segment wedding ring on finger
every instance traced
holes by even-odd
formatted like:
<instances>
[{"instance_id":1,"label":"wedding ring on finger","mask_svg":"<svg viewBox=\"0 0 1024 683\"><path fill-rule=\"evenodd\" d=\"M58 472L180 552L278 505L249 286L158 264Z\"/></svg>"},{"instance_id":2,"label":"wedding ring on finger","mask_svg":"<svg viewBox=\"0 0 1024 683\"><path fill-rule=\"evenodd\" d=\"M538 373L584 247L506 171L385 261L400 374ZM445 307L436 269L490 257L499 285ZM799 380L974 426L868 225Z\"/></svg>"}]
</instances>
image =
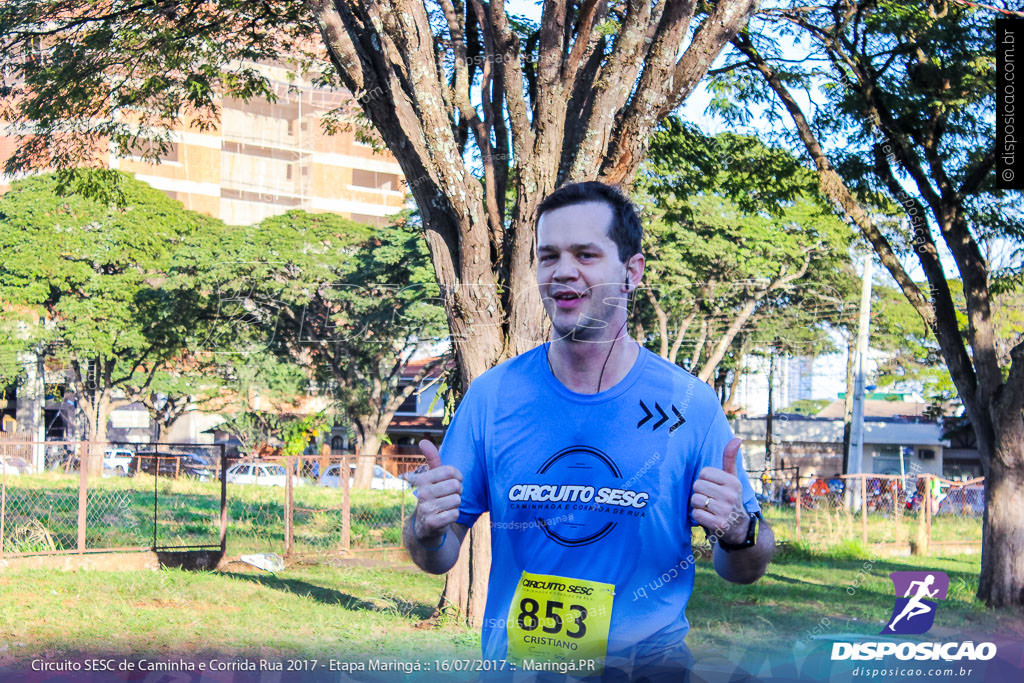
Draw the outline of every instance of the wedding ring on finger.
<instances>
[{"instance_id":1,"label":"wedding ring on finger","mask_svg":"<svg viewBox=\"0 0 1024 683\"><path fill-rule=\"evenodd\" d=\"M711 496L706 496L706 500L702 508L704 511L708 511L709 513L709 505L711 504L712 500Z\"/></svg>"}]
</instances>

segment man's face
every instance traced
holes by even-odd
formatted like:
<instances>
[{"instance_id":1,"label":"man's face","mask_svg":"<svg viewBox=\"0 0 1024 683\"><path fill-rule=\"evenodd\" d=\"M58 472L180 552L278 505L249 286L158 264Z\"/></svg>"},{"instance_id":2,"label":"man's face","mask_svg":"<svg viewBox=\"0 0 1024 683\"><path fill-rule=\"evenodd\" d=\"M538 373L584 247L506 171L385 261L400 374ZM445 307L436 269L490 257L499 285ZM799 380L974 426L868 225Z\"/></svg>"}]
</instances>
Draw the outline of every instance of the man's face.
<instances>
[{"instance_id":1,"label":"man's face","mask_svg":"<svg viewBox=\"0 0 1024 683\"><path fill-rule=\"evenodd\" d=\"M546 212L540 218L537 231L538 283L545 309L552 322L555 339L565 338L577 341L607 341L616 337L626 319L628 298L624 287L628 269L619 259L617 244L608 236L614 213L605 202L596 201L570 205ZM637 282L642 271L643 257L636 255L630 259L631 282Z\"/></svg>"}]
</instances>

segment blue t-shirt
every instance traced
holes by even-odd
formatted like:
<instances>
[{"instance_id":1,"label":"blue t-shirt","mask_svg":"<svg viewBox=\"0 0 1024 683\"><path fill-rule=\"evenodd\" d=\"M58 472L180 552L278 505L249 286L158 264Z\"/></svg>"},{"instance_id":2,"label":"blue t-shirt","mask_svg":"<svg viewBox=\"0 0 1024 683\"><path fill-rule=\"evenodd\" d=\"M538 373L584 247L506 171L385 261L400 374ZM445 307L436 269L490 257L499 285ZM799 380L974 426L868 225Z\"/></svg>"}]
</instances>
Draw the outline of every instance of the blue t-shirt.
<instances>
[{"instance_id":1,"label":"blue t-shirt","mask_svg":"<svg viewBox=\"0 0 1024 683\"><path fill-rule=\"evenodd\" d=\"M644 657L681 646L689 627L684 611L692 591L695 571L691 547L690 489L704 466L721 467L724 448L733 434L712 388L685 371L642 348L631 371L611 389L595 394L578 394L566 388L549 370L546 344L503 363L475 379L459 406L440 450L442 462L457 467L465 477L458 522L470 527L485 510L491 513L492 564L482 635L483 656L487 659L506 659L508 644L506 627L510 604L522 572L598 581L616 586L608 642L608 657ZM747 511L760 511L739 457L737 463Z\"/></svg>"}]
</instances>

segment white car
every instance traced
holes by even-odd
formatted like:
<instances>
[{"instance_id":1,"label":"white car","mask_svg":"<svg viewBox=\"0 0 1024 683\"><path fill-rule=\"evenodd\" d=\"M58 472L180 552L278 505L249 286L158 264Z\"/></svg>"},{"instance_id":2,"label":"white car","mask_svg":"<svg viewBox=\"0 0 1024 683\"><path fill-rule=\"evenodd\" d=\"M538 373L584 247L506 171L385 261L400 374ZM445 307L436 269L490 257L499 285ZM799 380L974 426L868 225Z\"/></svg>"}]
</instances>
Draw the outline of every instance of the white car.
<instances>
[{"instance_id":1,"label":"white car","mask_svg":"<svg viewBox=\"0 0 1024 683\"><path fill-rule=\"evenodd\" d=\"M22 458L14 456L8 456L6 457L0 457L0 475L15 475L28 474L32 467Z\"/></svg>"},{"instance_id":2,"label":"white car","mask_svg":"<svg viewBox=\"0 0 1024 683\"><path fill-rule=\"evenodd\" d=\"M226 477L227 483L236 484L254 484L268 486L285 486L287 472L285 467L279 464L263 462L244 462L234 464L227 470ZM299 477L295 477L292 485L301 485L303 480Z\"/></svg>"},{"instance_id":3,"label":"white car","mask_svg":"<svg viewBox=\"0 0 1024 683\"><path fill-rule=\"evenodd\" d=\"M378 465L374 465L373 476L371 482L371 488L375 490L399 490L412 488L408 482L395 476ZM333 464L328 467L318 480L321 486L340 487L340 464ZM353 474L356 467L355 463L349 463ZM349 476L349 486L353 486L353 477Z\"/></svg>"},{"instance_id":4,"label":"white car","mask_svg":"<svg viewBox=\"0 0 1024 683\"><path fill-rule=\"evenodd\" d=\"M123 476L128 475L130 466L134 453L132 450L125 448L109 448L104 451L103 466L106 469L119 470Z\"/></svg>"},{"instance_id":5,"label":"white car","mask_svg":"<svg viewBox=\"0 0 1024 683\"><path fill-rule=\"evenodd\" d=\"M949 489L940 501L934 514L947 514L977 516L983 515L985 510L984 487L979 485L953 487Z\"/></svg>"}]
</instances>

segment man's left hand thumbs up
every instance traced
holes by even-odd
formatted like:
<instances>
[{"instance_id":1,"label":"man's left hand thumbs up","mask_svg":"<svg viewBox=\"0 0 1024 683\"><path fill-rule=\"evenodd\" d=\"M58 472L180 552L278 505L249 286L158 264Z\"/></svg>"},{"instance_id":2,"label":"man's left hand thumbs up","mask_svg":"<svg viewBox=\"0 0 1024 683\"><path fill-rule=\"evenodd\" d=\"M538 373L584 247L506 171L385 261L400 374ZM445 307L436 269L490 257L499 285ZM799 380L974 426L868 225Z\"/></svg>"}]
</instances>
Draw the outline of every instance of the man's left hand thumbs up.
<instances>
[{"instance_id":1,"label":"man's left hand thumbs up","mask_svg":"<svg viewBox=\"0 0 1024 683\"><path fill-rule=\"evenodd\" d=\"M736 475L737 469L736 460L741 442L740 438L734 438L726 445L723 455L722 468L708 467L703 468L694 484L690 502L693 518L708 531L709 537L713 536L730 543L738 544L745 540L749 517L742 505L742 487Z\"/></svg>"}]
</instances>

